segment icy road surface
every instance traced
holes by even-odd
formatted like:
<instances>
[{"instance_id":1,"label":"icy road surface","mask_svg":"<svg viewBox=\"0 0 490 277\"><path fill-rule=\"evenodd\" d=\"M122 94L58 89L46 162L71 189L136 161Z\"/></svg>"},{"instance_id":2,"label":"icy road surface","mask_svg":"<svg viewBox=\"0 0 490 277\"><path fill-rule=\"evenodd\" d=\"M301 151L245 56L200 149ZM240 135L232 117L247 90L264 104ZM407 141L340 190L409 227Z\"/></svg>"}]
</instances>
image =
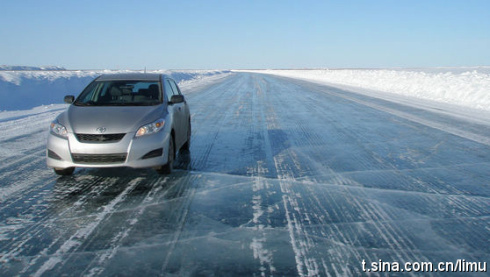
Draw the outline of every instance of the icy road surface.
<instances>
[{"instance_id":1,"label":"icy road surface","mask_svg":"<svg viewBox=\"0 0 490 277\"><path fill-rule=\"evenodd\" d=\"M469 122L443 114L372 98L317 84L266 75L238 73L214 84L187 93L193 117L193 133L191 151L180 156L177 171L169 177L159 176L151 170L114 169L78 169L72 177L59 178L45 166L45 143L48 124L65 106L61 105L24 112L3 112L0 116L0 275L43 276L159 276L313 276L340 275L355 276L363 274L362 261L417 262L455 262L459 259L474 262L490 262L490 128L487 122Z\"/></svg>"}]
</instances>

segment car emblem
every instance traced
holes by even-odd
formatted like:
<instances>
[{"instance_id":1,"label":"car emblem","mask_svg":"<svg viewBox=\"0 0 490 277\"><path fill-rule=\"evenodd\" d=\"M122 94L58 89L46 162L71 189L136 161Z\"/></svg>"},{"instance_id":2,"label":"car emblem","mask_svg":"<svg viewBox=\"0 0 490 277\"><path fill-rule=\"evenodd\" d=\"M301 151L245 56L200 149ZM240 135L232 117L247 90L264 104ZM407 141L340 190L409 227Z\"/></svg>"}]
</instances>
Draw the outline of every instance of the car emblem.
<instances>
[{"instance_id":1,"label":"car emblem","mask_svg":"<svg viewBox=\"0 0 490 277\"><path fill-rule=\"evenodd\" d=\"M101 133L101 134L106 132L106 128L104 127L99 127L95 130L99 133Z\"/></svg>"}]
</instances>

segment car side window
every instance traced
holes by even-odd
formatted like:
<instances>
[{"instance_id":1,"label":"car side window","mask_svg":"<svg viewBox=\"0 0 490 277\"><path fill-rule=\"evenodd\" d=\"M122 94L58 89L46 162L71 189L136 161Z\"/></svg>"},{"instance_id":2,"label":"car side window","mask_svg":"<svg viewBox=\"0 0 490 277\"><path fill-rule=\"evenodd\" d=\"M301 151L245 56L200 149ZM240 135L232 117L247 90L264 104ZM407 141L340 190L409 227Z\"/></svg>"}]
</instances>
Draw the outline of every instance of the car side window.
<instances>
[{"instance_id":1,"label":"car side window","mask_svg":"<svg viewBox=\"0 0 490 277\"><path fill-rule=\"evenodd\" d=\"M169 80L172 87L175 95L182 95L182 92L181 94L180 90L176 84L175 81L171 80Z\"/></svg>"},{"instance_id":2,"label":"car side window","mask_svg":"<svg viewBox=\"0 0 490 277\"><path fill-rule=\"evenodd\" d=\"M164 83L164 87L166 99L168 101L170 101L171 98L174 93L172 87L167 79L166 81L165 79Z\"/></svg>"}]
</instances>

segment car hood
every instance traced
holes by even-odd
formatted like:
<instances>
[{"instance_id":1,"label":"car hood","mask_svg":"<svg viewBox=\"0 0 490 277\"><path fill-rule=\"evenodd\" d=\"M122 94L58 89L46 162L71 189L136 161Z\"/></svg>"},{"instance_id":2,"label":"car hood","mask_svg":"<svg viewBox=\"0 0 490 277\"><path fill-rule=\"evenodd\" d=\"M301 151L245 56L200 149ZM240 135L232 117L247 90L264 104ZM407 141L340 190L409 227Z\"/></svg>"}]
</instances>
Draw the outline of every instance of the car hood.
<instances>
[{"instance_id":1,"label":"car hood","mask_svg":"<svg viewBox=\"0 0 490 277\"><path fill-rule=\"evenodd\" d=\"M115 133L124 133L135 132L140 127L165 116L165 110L163 105L153 106L124 106L82 107L71 105L66 112L59 116L58 121L67 128L68 132L90 134L98 134L97 128L105 128L102 132L108 134Z\"/></svg>"}]
</instances>

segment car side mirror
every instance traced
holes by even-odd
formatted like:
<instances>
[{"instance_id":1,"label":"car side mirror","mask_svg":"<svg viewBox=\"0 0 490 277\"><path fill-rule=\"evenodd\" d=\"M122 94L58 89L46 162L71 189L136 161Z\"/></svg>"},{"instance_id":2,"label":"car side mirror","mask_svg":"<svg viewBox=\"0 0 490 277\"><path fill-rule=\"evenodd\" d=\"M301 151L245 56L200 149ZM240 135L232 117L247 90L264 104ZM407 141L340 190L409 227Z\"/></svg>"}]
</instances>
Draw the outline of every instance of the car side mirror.
<instances>
[{"instance_id":1,"label":"car side mirror","mask_svg":"<svg viewBox=\"0 0 490 277\"><path fill-rule=\"evenodd\" d=\"M72 104L74 102L75 98L73 95L68 95L64 97L64 102L70 104Z\"/></svg>"},{"instance_id":2,"label":"car side mirror","mask_svg":"<svg viewBox=\"0 0 490 277\"><path fill-rule=\"evenodd\" d=\"M182 95L173 95L170 100L171 104L175 104L184 102L185 100L184 96Z\"/></svg>"}]
</instances>

